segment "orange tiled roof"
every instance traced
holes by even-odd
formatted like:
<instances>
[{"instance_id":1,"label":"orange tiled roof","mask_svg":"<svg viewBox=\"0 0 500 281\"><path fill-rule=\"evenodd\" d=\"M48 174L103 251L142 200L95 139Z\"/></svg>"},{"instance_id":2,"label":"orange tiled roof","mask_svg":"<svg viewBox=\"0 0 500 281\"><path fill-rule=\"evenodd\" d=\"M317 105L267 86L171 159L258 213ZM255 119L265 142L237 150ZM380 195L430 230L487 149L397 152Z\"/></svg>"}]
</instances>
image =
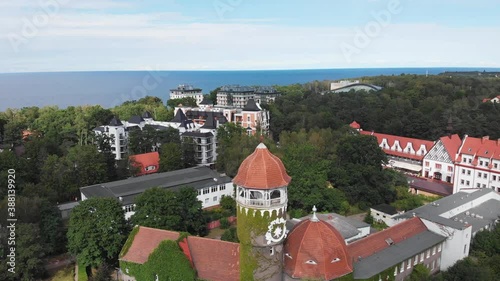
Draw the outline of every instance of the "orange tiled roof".
<instances>
[{"instance_id":1,"label":"orange tiled roof","mask_svg":"<svg viewBox=\"0 0 500 281\"><path fill-rule=\"evenodd\" d=\"M193 263L196 269L199 278L214 281L239 281L239 244L237 243L211 239L193 236L189 236L187 239Z\"/></svg>"},{"instance_id":2,"label":"orange tiled roof","mask_svg":"<svg viewBox=\"0 0 500 281\"><path fill-rule=\"evenodd\" d=\"M353 121L349 126L354 129L359 129L361 128L360 124L355 121Z\"/></svg>"},{"instance_id":3,"label":"orange tiled roof","mask_svg":"<svg viewBox=\"0 0 500 281\"><path fill-rule=\"evenodd\" d=\"M141 170L139 171L138 171L137 175L141 175L150 174L158 172L159 168L159 153L155 151L156 152L145 153L143 154L133 155L129 157L130 160L135 162L137 167ZM150 166L154 166L156 167L154 170L146 171L146 168Z\"/></svg>"},{"instance_id":4,"label":"orange tiled roof","mask_svg":"<svg viewBox=\"0 0 500 281\"><path fill-rule=\"evenodd\" d=\"M343 238L339 232L329 224L321 220L314 222L309 219L301 222L292 229L287 238L284 250L285 252L284 261L285 273L294 278L318 278L322 280L331 280L343 276L353 271L352 260L349 255Z\"/></svg>"},{"instance_id":5,"label":"orange tiled roof","mask_svg":"<svg viewBox=\"0 0 500 281\"><path fill-rule=\"evenodd\" d=\"M125 255L120 259L122 260L131 262L139 264L143 264L147 261L149 256L159 245L162 241L167 240L175 240L179 238L179 233L177 232L170 231L146 227L140 226L139 230L135 236L133 241L129 249Z\"/></svg>"},{"instance_id":6,"label":"orange tiled roof","mask_svg":"<svg viewBox=\"0 0 500 281\"><path fill-rule=\"evenodd\" d=\"M462 142L460 138L457 134L453 134L455 135L441 137L440 139L449 155L450 155L451 159L454 159L460 148Z\"/></svg>"},{"instance_id":7,"label":"orange tiled roof","mask_svg":"<svg viewBox=\"0 0 500 281\"><path fill-rule=\"evenodd\" d=\"M291 178L287 173L281 160L273 154L271 154L265 145L262 143L257 146L254 152L245 159L240 166L237 174L233 180L233 183L245 187L259 189L270 189L289 185Z\"/></svg>"},{"instance_id":8,"label":"orange tiled roof","mask_svg":"<svg viewBox=\"0 0 500 281\"><path fill-rule=\"evenodd\" d=\"M414 217L384 230L370 235L366 237L350 244L347 247L349 254L355 259L359 257L364 258L372 255L391 246L385 241L390 238L396 244L404 240L414 236L427 230L427 229L423 222L418 217Z\"/></svg>"},{"instance_id":9,"label":"orange tiled roof","mask_svg":"<svg viewBox=\"0 0 500 281\"><path fill-rule=\"evenodd\" d=\"M477 165L477 157L489 158L497 160L500 160L500 140L490 140L488 136L481 138L466 137L463 145L460 151L460 154L474 155L474 161Z\"/></svg>"},{"instance_id":10,"label":"orange tiled roof","mask_svg":"<svg viewBox=\"0 0 500 281\"><path fill-rule=\"evenodd\" d=\"M371 135L376 137L379 146L385 138L389 147L393 146L396 140L399 141L399 146L400 144L402 150L404 150L409 142L411 144L416 153L420 149L421 145L424 145L426 149L426 152L430 151L435 142L432 141L417 139L385 134L378 133L367 131L361 131L360 133L364 135ZM422 160L425 155L424 154L420 155L408 153L402 151L398 151L387 149L383 149L386 154L402 157L410 158L411 159Z\"/></svg>"}]
</instances>

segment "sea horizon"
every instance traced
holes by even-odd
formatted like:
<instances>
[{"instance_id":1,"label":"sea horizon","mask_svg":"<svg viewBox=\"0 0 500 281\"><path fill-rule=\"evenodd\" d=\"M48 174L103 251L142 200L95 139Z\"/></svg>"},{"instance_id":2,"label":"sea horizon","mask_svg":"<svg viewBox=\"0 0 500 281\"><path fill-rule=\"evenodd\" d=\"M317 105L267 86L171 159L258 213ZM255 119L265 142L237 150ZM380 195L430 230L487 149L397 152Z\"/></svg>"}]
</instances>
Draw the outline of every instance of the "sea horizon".
<instances>
[{"instance_id":1,"label":"sea horizon","mask_svg":"<svg viewBox=\"0 0 500 281\"><path fill-rule=\"evenodd\" d=\"M100 105L105 108L111 108L126 101L137 100L146 96L157 96L165 102L169 99L169 90L176 87L180 84L189 84L202 89L205 95L219 86L235 84L251 86L256 85L268 86L285 85L315 81L350 79L382 75L399 75L403 74L435 75L448 71L452 72L461 71L500 71L499 67L388 67L382 68L372 67L370 68L342 68L250 70L126 70L27 72L0 73L0 111L4 111L9 108L56 106L63 108L70 106L89 105Z\"/></svg>"}]
</instances>

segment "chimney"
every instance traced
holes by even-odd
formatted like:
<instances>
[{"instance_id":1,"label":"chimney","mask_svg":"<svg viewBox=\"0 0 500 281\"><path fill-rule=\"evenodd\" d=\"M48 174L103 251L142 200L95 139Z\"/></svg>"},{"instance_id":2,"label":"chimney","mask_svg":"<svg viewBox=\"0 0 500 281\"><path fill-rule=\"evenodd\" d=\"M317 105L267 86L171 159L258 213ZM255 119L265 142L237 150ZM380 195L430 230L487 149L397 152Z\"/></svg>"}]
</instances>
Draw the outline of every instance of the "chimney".
<instances>
[{"instance_id":1,"label":"chimney","mask_svg":"<svg viewBox=\"0 0 500 281\"><path fill-rule=\"evenodd\" d=\"M485 141L489 140L489 136L483 136L482 139L481 143L484 144Z\"/></svg>"}]
</instances>

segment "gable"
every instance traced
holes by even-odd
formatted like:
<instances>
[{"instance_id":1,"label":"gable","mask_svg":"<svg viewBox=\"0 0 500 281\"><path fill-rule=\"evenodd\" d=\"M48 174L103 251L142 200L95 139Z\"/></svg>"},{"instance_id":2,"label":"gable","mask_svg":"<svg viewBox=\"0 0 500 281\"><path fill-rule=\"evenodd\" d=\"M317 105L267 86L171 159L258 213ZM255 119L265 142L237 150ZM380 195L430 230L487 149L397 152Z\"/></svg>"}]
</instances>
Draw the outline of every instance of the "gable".
<instances>
[{"instance_id":1,"label":"gable","mask_svg":"<svg viewBox=\"0 0 500 281\"><path fill-rule=\"evenodd\" d=\"M453 156L450 156L443 143L440 139L433 147L425 157L426 160L430 160L453 164L452 157Z\"/></svg>"}]
</instances>

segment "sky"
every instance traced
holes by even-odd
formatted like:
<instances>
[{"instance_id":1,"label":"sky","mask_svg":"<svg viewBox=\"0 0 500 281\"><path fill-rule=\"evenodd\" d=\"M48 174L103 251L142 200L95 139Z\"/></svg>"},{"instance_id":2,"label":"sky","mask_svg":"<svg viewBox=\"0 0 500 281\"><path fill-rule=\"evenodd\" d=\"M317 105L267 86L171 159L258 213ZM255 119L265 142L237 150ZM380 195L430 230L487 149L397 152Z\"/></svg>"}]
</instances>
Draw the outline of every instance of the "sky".
<instances>
[{"instance_id":1,"label":"sky","mask_svg":"<svg viewBox=\"0 0 500 281\"><path fill-rule=\"evenodd\" d=\"M500 67L500 5L499 0L303 0L29 0L0 0L0 73L58 71L91 71L159 69L166 70L249 70L390 67Z\"/></svg>"}]
</instances>

